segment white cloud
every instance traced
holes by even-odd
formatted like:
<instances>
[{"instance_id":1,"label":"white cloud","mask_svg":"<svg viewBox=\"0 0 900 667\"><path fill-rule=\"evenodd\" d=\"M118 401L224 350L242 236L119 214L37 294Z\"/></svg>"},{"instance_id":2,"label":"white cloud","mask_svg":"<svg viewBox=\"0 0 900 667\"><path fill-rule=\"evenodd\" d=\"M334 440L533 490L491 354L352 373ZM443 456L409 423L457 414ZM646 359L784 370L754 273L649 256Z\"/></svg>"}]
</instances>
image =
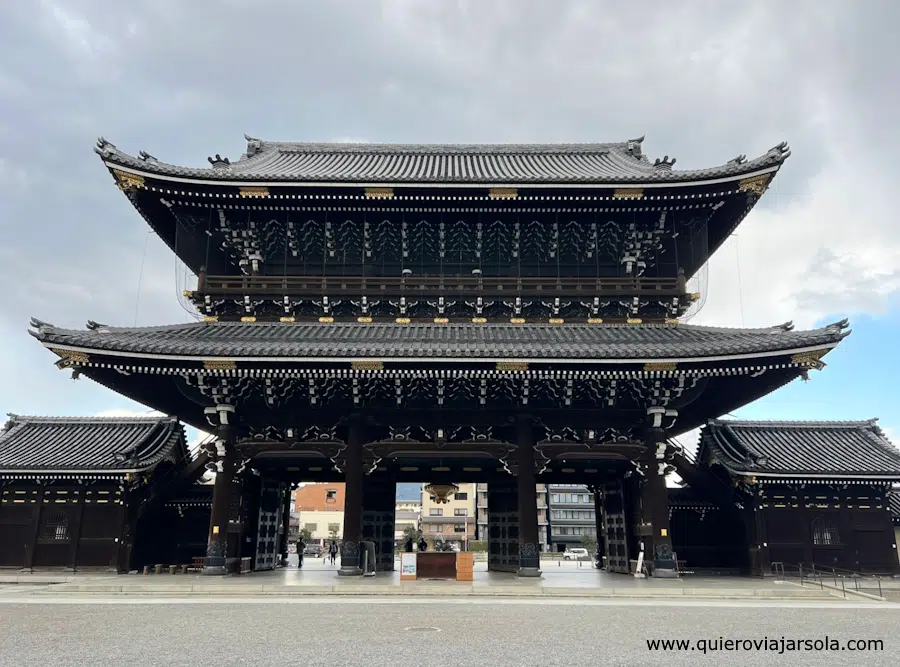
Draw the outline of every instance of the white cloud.
<instances>
[{"instance_id":1,"label":"white cloud","mask_svg":"<svg viewBox=\"0 0 900 667\"><path fill-rule=\"evenodd\" d=\"M58 4L49 0L42 0L39 4L46 21L48 29L54 34L61 37L63 42L73 54L92 58L109 55L115 49L115 44L111 38L96 28L89 20Z\"/></svg>"},{"instance_id":2,"label":"white cloud","mask_svg":"<svg viewBox=\"0 0 900 667\"><path fill-rule=\"evenodd\" d=\"M708 301L693 322L732 326L766 326L793 319L798 328L806 328L828 316L884 313L890 295L900 288L900 227L885 222L892 219L891 178L868 164L862 147L840 146L838 136L830 136L835 154L809 182L804 193L786 194L779 191L779 175L756 209L739 227L737 236L729 240L712 259L709 272ZM793 168L789 158L783 172Z\"/></svg>"}]
</instances>

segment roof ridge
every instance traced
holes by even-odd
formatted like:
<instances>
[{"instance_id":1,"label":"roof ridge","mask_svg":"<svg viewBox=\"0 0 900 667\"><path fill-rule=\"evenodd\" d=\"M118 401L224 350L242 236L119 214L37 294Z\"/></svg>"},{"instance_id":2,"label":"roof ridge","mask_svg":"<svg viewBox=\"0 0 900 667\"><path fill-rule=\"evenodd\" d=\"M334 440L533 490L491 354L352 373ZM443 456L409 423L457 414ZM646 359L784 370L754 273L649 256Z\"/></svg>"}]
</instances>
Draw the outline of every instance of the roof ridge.
<instances>
[{"instance_id":1,"label":"roof ridge","mask_svg":"<svg viewBox=\"0 0 900 667\"><path fill-rule=\"evenodd\" d=\"M10 421L18 424L31 423L95 423L100 424L107 423L111 424L157 422L177 422L179 418L169 415L142 415L113 417L81 416L57 416L35 415L20 415L12 413L7 413Z\"/></svg>"},{"instance_id":2,"label":"roof ridge","mask_svg":"<svg viewBox=\"0 0 900 667\"><path fill-rule=\"evenodd\" d=\"M711 419L707 421L707 425L714 426L742 427L747 426L751 427L770 426L776 427L795 426L849 427L870 427L876 425L878 418L864 420L748 420L736 419L732 420L722 419Z\"/></svg>"}]
</instances>

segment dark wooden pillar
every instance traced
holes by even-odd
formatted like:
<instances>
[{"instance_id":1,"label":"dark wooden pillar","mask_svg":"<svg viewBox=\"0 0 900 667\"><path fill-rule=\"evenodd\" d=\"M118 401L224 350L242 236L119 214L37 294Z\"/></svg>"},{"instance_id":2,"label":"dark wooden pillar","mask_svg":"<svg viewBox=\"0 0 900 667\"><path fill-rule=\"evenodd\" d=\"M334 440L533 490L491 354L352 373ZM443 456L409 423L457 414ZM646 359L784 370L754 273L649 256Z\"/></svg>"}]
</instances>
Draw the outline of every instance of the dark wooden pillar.
<instances>
[{"instance_id":1,"label":"dark wooden pillar","mask_svg":"<svg viewBox=\"0 0 900 667\"><path fill-rule=\"evenodd\" d=\"M537 577L541 576L540 565L540 547L536 489L536 474L534 462L534 442L533 425L530 416L520 414L517 426L517 459L518 463L517 482L518 497L519 561L518 576Z\"/></svg>"},{"instance_id":2,"label":"dark wooden pillar","mask_svg":"<svg viewBox=\"0 0 900 667\"><path fill-rule=\"evenodd\" d=\"M87 488L86 484L81 484L77 492L78 498L76 508L74 513L75 517L75 521L71 535L71 556L70 567L71 571L75 572L77 568L80 538L84 518L85 498Z\"/></svg>"},{"instance_id":3,"label":"dark wooden pillar","mask_svg":"<svg viewBox=\"0 0 900 667\"><path fill-rule=\"evenodd\" d=\"M32 519L33 523L32 527L31 538L25 553L25 560L22 568L27 571L32 571L39 535L46 484L43 481L40 485L35 497L35 507L33 508Z\"/></svg>"},{"instance_id":4,"label":"dark wooden pillar","mask_svg":"<svg viewBox=\"0 0 900 667\"><path fill-rule=\"evenodd\" d=\"M602 515L603 507L603 490L602 486L596 485L591 485L587 487L593 496L595 513L595 529L596 551L593 556L598 567L603 567L603 556L606 552L605 543L605 526Z\"/></svg>"},{"instance_id":5,"label":"dark wooden pillar","mask_svg":"<svg viewBox=\"0 0 900 667\"><path fill-rule=\"evenodd\" d=\"M671 539L668 500L665 472L667 466L665 432L653 420L645 431L645 443L646 449L642 466L644 477L641 486L641 523L639 532L644 548L644 558L653 577L678 577Z\"/></svg>"},{"instance_id":6,"label":"dark wooden pillar","mask_svg":"<svg viewBox=\"0 0 900 667\"><path fill-rule=\"evenodd\" d=\"M345 462L345 503L343 537L341 549L341 566L338 574L342 576L354 576L363 574L360 565L360 543L362 528L363 481L362 426L360 418L353 418L349 424Z\"/></svg>"},{"instance_id":7,"label":"dark wooden pillar","mask_svg":"<svg viewBox=\"0 0 900 667\"><path fill-rule=\"evenodd\" d=\"M292 486L289 482L284 485L284 494L282 516L282 538L280 547L281 559L282 568L288 566L288 541L290 530L290 503Z\"/></svg>"},{"instance_id":8,"label":"dark wooden pillar","mask_svg":"<svg viewBox=\"0 0 900 667\"><path fill-rule=\"evenodd\" d=\"M201 573L205 575L226 575L227 540L235 467L234 436L233 428L229 426L220 426L217 430L217 461L220 465L217 470L214 485L206 558Z\"/></svg>"}]
</instances>

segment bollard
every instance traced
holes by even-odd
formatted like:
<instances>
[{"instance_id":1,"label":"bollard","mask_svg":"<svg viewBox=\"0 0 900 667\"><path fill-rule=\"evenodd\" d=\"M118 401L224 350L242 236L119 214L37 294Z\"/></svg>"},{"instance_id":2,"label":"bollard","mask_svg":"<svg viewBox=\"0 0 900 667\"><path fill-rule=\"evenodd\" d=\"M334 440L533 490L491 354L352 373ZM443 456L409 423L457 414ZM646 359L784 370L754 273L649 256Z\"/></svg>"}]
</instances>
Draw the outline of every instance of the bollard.
<instances>
[{"instance_id":1,"label":"bollard","mask_svg":"<svg viewBox=\"0 0 900 667\"><path fill-rule=\"evenodd\" d=\"M145 565L143 568L143 575L147 575L151 574L152 569L150 565Z\"/></svg>"},{"instance_id":2,"label":"bollard","mask_svg":"<svg viewBox=\"0 0 900 667\"><path fill-rule=\"evenodd\" d=\"M168 569L169 570L169 574L177 574L179 569L177 565L170 565Z\"/></svg>"},{"instance_id":3,"label":"bollard","mask_svg":"<svg viewBox=\"0 0 900 667\"><path fill-rule=\"evenodd\" d=\"M187 574L190 566L188 565L181 565L180 568L180 573L183 574Z\"/></svg>"},{"instance_id":4,"label":"bollard","mask_svg":"<svg viewBox=\"0 0 900 667\"><path fill-rule=\"evenodd\" d=\"M166 566L162 564L157 564L155 567L155 573L158 574L162 574L164 569Z\"/></svg>"}]
</instances>

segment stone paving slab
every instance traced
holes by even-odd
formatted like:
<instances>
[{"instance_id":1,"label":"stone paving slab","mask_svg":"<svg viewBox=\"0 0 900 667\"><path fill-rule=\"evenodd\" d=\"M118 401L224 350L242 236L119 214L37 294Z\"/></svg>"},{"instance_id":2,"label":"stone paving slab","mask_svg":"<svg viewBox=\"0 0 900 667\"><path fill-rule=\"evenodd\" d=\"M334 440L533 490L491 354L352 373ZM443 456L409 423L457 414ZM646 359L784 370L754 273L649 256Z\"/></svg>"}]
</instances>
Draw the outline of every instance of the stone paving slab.
<instances>
[{"instance_id":1,"label":"stone paving slab","mask_svg":"<svg viewBox=\"0 0 900 667\"><path fill-rule=\"evenodd\" d=\"M189 584L183 586L167 585L106 584L97 583L63 584L45 587L30 593L34 596L80 595L88 596L105 595L173 597L214 596L244 597L283 596L399 596L422 597L541 597L651 599L701 599L834 600L838 597L826 590L788 586L775 590L736 588L702 588L666 587L640 589L630 588L576 588L539 586L526 588L513 586L476 587L469 584L447 585L369 585L303 586Z\"/></svg>"}]
</instances>

